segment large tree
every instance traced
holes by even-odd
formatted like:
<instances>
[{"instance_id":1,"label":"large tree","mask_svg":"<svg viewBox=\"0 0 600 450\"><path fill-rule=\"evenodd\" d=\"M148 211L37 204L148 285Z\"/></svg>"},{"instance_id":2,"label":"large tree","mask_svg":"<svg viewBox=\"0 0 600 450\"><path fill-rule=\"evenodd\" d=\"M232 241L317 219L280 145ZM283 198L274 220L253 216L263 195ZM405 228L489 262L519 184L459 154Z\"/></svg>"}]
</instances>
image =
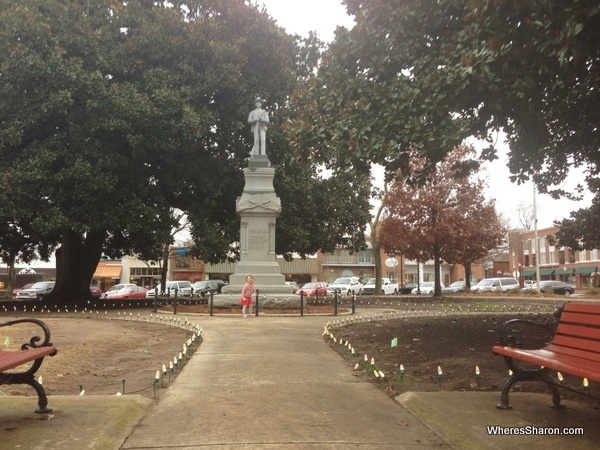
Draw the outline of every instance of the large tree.
<instances>
[{"instance_id":1,"label":"large tree","mask_svg":"<svg viewBox=\"0 0 600 450\"><path fill-rule=\"evenodd\" d=\"M492 202L485 200L482 193L483 183L478 179L464 174L460 169L460 162L471 157L474 152L472 147L460 146L448 155L444 161L438 163L426 181L422 183L408 183L402 175L393 183L385 199L385 215L378 234L380 243L388 253L402 254L407 257L422 262L430 258L434 259L435 275L435 296L441 296L441 261L464 264L467 276L470 274L470 263L482 257L500 243L505 233L501 226ZM421 171L428 161L414 153L412 156L409 171Z\"/></svg>"},{"instance_id":2,"label":"large tree","mask_svg":"<svg viewBox=\"0 0 600 450\"><path fill-rule=\"evenodd\" d=\"M285 103L300 75L308 73L297 55L304 55L306 63L315 52L300 53L298 39L283 32L267 14L241 0L197 0L169 2L133 1L0 0L0 124L1 216L21 221L35 212L32 224L39 236L56 236L57 284L48 302L74 304L89 298L89 283L102 253L115 257L131 253L149 259L168 241L174 224L171 207L189 212L193 231L203 245L201 252L208 260L223 259L240 232L235 212L235 199L244 186L241 171L249 152L251 138L245 119L255 94L266 96L273 113ZM274 147L273 158L286 147ZM26 206L28 213L16 214Z\"/></svg>"},{"instance_id":3,"label":"large tree","mask_svg":"<svg viewBox=\"0 0 600 450\"><path fill-rule=\"evenodd\" d=\"M345 166L376 162L388 167L388 173L407 167L411 149L416 148L431 161L420 178L468 136L488 140L491 146L481 154L483 159L495 158L494 139L498 130L506 132L510 150L510 168L514 182L533 178L542 192L551 191L558 195L571 195L559 188L573 165L587 170L586 181L590 190L598 192L600 133L600 79L598 75L600 58L600 11L596 0L502 0L498 1L432 0L344 0L349 13L355 15L356 25L352 30L339 30L315 78L295 99L306 113L293 125L298 143L296 151L301 158L316 152L325 160L335 161L337 156ZM579 213L575 219L597 224L599 207ZM465 169L474 167L477 161L464 161ZM573 227L576 221L566 221L562 226ZM580 237L587 239L594 236L587 234Z\"/></svg>"}]
</instances>

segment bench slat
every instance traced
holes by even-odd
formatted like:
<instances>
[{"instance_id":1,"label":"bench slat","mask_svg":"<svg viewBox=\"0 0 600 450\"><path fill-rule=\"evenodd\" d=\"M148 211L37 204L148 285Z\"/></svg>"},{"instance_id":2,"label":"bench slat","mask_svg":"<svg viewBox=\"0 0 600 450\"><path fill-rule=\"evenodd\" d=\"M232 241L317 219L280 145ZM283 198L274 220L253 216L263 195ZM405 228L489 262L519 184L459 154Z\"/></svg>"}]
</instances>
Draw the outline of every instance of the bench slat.
<instances>
[{"instance_id":1,"label":"bench slat","mask_svg":"<svg viewBox=\"0 0 600 450\"><path fill-rule=\"evenodd\" d=\"M4 371L15 368L26 363L54 353L57 350L52 346L43 346L45 347L31 348L26 350L12 351L0 350L0 371Z\"/></svg>"},{"instance_id":2,"label":"bench slat","mask_svg":"<svg viewBox=\"0 0 600 450\"><path fill-rule=\"evenodd\" d=\"M585 349L573 348L550 343L550 344L544 348L556 354L555 358L561 358L562 355L567 356L572 356L594 362L600 363L600 357L599 353L586 351Z\"/></svg>"},{"instance_id":3,"label":"bench slat","mask_svg":"<svg viewBox=\"0 0 600 450\"><path fill-rule=\"evenodd\" d=\"M564 324L560 323L555 334L560 335L567 335L581 337L590 339L594 339L600 341L600 328L596 328L587 326L583 326L571 324Z\"/></svg>"},{"instance_id":4,"label":"bench slat","mask_svg":"<svg viewBox=\"0 0 600 450\"><path fill-rule=\"evenodd\" d=\"M587 313L593 314L600 315L600 305L594 304L569 303L568 303L564 306L564 311L572 312Z\"/></svg>"},{"instance_id":5,"label":"bench slat","mask_svg":"<svg viewBox=\"0 0 600 450\"><path fill-rule=\"evenodd\" d=\"M576 350L581 350L596 355L596 358L600 357L600 342L596 341L589 340L582 338L574 337L570 336L558 335L552 340L547 347L554 345L560 347L564 347Z\"/></svg>"},{"instance_id":6,"label":"bench slat","mask_svg":"<svg viewBox=\"0 0 600 450\"><path fill-rule=\"evenodd\" d=\"M582 324L594 326L598 326L600 323L600 314L591 314L570 312L564 311L561 316L560 321L561 324L566 323Z\"/></svg>"},{"instance_id":7,"label":"bench slat","mask_svg":"<svg viewBox=\"0 0 600 450\"><path fill-rule=\"evenodd\" d=\"M552 370L559 371L573 375L593 381L600 382L600 363L572 356L564 355L559 356L555 353L546 349L534 350L522 350L510 347L494 346L492 352L527 362L533 364L546 367Z\"/></svg>"}]
</instances>

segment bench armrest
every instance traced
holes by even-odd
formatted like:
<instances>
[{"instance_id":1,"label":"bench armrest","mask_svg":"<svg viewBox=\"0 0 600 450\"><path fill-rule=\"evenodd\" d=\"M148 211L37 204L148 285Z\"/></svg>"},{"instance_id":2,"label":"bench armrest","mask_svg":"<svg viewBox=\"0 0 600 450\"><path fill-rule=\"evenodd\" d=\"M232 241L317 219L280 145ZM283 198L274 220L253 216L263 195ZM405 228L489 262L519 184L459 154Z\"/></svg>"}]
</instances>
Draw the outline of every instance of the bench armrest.
<instances>
[{"instance_id":1,"label":"bench armrest","mask_svg":"<svg viewBox=\"0 0 600 450\"><path fill-rule=\"evenodd\" d=\"M53 345L50 341L51 335L48 326L43 322L37 319L31 318L22 318L4 322L0 322L0 327L10 326L22 323L29 323L34 324L40 327L44 334L44 340L38 335L33 336L28 343L24 343L21 347L21 350L25 350L28 348L33 348L49 346Z\"/></svg>"},{"instance_id":2,"label":"bench armrest","mask_svg":"<svg viewBox=\"0 0 600 450\"><path fill-rule=\"evenodd\" d=\"M555 332L555 328L554 324L541 323L530 320L522 319L513 319L503 323L499 331L500 337L499 345L525 349L538 349L543 347L551 341Z\"/></svg>"}]
</instances>

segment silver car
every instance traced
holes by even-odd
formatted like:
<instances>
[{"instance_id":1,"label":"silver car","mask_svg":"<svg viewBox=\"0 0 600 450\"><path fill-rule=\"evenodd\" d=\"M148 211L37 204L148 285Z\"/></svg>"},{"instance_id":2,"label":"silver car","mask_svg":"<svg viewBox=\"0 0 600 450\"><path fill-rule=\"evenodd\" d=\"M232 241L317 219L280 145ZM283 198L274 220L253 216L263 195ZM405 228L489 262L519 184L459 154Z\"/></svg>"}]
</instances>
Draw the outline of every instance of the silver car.
<instances>
[{"instance_id":1,"label":"silver car","mask_svg":"<svg viewBox=\"0 0 600 450\"><path fill-rule=\"evenodd\" d=\"M29 289L23 289L17 294L16 299L19 300L32 300L43 301L46 295L50 293L53 289L56 283L52 281L42 281L34 284Z\"/></svg>"}]
</instances>

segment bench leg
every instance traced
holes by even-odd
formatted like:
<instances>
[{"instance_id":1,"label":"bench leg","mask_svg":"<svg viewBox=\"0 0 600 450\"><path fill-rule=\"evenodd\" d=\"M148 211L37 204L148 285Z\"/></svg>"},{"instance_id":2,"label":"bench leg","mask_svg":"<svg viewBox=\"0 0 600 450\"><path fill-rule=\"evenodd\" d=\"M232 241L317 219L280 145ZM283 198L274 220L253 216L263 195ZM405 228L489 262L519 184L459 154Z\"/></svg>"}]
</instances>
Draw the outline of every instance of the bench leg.
<instances>
[{"instance_id":1,"label":"bench leg","mask_svg":"<svg viewBox=\"0 0 600 450\"><path fill-rule=\"evenodd\" d=\"M0 373L0 384L25 384L34 388L38 396L38 409L34 412L42 414L52 412L52 409L47 407L48 401L44 388L34 377L42 362L43 358L36 359L32 366L26 372L6 373Z\"/></svg>"},{"instance_id":2,"label":"bench leg","mask_svg":"<svg viewBox=\"0 0 600 450\"><path fill-rule=\"evenodd\" d=\"M500 400L496 407L497 409L504 410L511 410L512 408L509 403L509 394L512 387L517 381L521 380L513 375L506 382L502 391L500 395Z\"/></svg>"},{"instance_id":3,"label":"bench leg","mask_svg":"<svg viewBox=\"0 0 600 450\"><path fill-rule=\"evenodd\" d=\"M558 408L565 408L561 403L561 396L558 387L558 381L553 378L550 374L542 370L543 371L519 372L513 372L513 374L507 381L500 395L500 400L497 406L497 409L504 410L512 410L512 407L509 402L509 394L512 387L516 382L523 381L543 381L550 387L552 394L553 407Z\"/></svg>"},{"instance_id":4,"label":"bench leg","mask_svg":"<svg viewBox=\"0 0 600 450\"><path fill-rule=\"evenodd\" d=\"M35 389L38 395L38 404L39 408L34 412L39 414L52 413L52 408L47 408L48 400L45 391L42 385L36 380L33 378L29 384Z\"/></svg>"}]
</instances>

